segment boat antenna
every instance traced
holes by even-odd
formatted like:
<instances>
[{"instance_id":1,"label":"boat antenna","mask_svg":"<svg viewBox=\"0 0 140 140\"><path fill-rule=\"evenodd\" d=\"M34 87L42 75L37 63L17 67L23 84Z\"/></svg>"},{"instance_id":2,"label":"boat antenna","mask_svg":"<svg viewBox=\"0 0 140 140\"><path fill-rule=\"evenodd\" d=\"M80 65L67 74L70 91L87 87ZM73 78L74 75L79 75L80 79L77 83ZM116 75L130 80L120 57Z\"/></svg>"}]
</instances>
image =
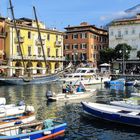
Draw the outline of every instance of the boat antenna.
<instances>
[{"instance_id":1,"label":"boat antenna","mask_svg":"<svg viewBox=\"0 0 140 140\"><path fill-rule=\"evenodd\" d=\"M18 41L18 43L20 51L23 64L24 69L26 70L26 69L25 65L22 51L20 41L20 34L18 34L17 25L16 27L16 22L14 14L14 12L11 0L9 0L10 6L10 8L12 15L13 20L16 33Z\"/></svg>"},{"instance_id":2,"label":"boat antenna","mask_svg":"<svg viewBox=\"0 0 140 140\"><path fill-rule=\"evenodd\" d=\"M46 68L47 64L45 54L45 52L43 46L41 35L38 21L36 11L35 6L33 6L34 13L37 27L38 31L38 35L39 39L41 45L44 58L45 66Z\"/></svg>"}]
</instances>

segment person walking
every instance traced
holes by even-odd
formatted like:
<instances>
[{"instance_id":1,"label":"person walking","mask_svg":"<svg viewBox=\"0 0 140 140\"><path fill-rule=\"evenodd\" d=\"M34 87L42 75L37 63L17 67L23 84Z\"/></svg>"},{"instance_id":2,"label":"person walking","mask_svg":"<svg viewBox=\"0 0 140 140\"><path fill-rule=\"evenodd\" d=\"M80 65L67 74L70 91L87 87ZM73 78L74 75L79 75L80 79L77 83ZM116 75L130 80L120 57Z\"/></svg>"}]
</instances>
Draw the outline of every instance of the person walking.
<instances>
[{"instance_id":1,"label":"person walking","mask_svg":"<svg viewBox=\"0 0 140 140\"><path fill-rule=\"evenodd\" d=\"M62 93L66 93L67 92L66 89L67 86L65 81L64 80L62 87Z\"/></svg>"}]
</instances>

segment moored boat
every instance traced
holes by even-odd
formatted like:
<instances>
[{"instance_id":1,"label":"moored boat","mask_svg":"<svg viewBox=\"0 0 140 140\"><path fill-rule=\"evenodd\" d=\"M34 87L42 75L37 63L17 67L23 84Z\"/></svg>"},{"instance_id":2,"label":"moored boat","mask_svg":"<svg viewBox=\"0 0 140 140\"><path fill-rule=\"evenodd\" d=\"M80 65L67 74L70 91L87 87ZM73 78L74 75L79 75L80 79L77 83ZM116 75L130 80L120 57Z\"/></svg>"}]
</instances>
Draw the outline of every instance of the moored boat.
<instances>
[{"instance_id":1,"label":"moored boat","mask_svg":"<svg viewBox=\"0 0 140 140\"><path fill-rule=\"evenodd\" d=\"M111 101L110 104L113 105L124 107L134 109L140 109L140 98L138 97L131 97L127 99L123 99L122 101Z\"/></svg>"},{"instance_id":2,"label":"moored boat","mask_svg":"<svg viewBox=\"0 0 140 140\"><path fill-rule=\"evenodd\" d=\"M13 116L15 115L11 116L2 118L0 118L0 128L3 128L16 125L23 123L28 123L34 121L36 117L35 116L34 112L27 112L29 111L22 113L24 114L17 115Z\"/></svg>"},{"instance_id":3,"label":"moored boat","mask_svg":"<svg viewBox=\"0 0 140 140\"><path fill-rule=\"evenodd\" d=\"M64 93L54 94L54 93L50 95L49 93L48 97L46 94L47 97L47 100L50 101L63 101L74 100L78 100L88 98L94 95L92 94L97 90L95 89L90 89L92 90L87 90L83 92L76 92L76 91L73 93Z\"/></svg>"},{"instance_id":4,"label":"moored boat","mask_svg":"<svg viewBox=\"0 0 140 140\"><path fill-rule=\"evenodd\" d=\"M11 116L15 115L22 114L27 111L34 111L34 107L29 105L24 105L26 104L22 101L20 101L20 103L18 105L14 104L6 104L6 99L2 97L0 99L0 105L1 103L0 108L0 118L5 117Z\"/></svg>"},{"instance_id":5,"label":"moored boat","mask_svg":"<svg viewBox=\"0 0 140 140\"><path fill-rule=\"evenodd\" d=\"M90 115L99 119L109 121L123 124L127 124L127 125L140 127L140 110L127 108L125 107L121 107L112 105L96 103L86 102L81 102L84 112Z\"/></svg>"},{"instance_id":6,"label":"moored boat","mask_svg":"<svg viewBox=\"0 0 140 140\"><path fill-rule=\"evenodd\" d=\"M0 139L3 140L22 140L20 139L29 140L48 140L60 137L60 136L64 135L64 134L67 124L61 121L58 121L54 119L48 119L44 121L40 121L24 124L18 125L16 126L8 127L4 129L0 129Z\"/></svg>"},{"instance_id":7,"label":"moored boat","mask_svg":"<svg viewBox=\"0 0 140 140\"><path fill-rule=\"evenodd\" d=\"M79 85L80 81L81 82L85 85L89 85L98 84L104 83L104 82L109 80L112 79L108 76L100 76L97 72L97 68L85 67L80 67L82 68L77 68L75 72L73 73L67 74L63 76L65 77L61 78L60 77L60 81L66 81L64 82L68 83L72 82L73 85Z\"/></svg>"},{"instance_id":8,"label":"moored boat","mask_svg":"<svg viewBox=\"0 0 140 140\"><path fill-rule=\"evenodd\" d=\"M0 85L24 85L39 84L43 84L48 82L57 81L59 79L59 75L58 73L56 74L52 74L44 76L42 75L43 76L29 77L0 77Z\"/></svg>"}]
</instances>

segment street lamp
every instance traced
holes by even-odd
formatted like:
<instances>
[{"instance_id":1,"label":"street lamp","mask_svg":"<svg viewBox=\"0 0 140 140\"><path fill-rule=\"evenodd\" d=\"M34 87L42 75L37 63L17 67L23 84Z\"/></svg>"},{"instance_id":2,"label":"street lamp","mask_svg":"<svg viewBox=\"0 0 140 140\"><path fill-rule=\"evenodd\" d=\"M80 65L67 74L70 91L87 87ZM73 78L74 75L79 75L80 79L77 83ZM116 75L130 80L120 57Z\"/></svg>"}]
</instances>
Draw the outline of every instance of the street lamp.
<instances>
[{"instance_id":1,"label":"street lamp","mask_svg":"<svg viewBox=\"0 0 140 140\"><path fill-rule=\"evenodd\" d=\"M76 66L77 57L78 53L74 53L74 62Z\"/></svg>"},{"instance_id":2,"label":"street lamp","mask_svg":"<svg viewBox=\"0 0 140 140\"><path fill-rule=\"evenodd\" d=\"M122 59L122 64L123 76L125 73L125 67L126 69L125 62L125 54L129 51L125 49L124 44L123 45L123 50L118 51L121 53L122 53L122 57L123 61Z\"/></svg>"}]
</instances>

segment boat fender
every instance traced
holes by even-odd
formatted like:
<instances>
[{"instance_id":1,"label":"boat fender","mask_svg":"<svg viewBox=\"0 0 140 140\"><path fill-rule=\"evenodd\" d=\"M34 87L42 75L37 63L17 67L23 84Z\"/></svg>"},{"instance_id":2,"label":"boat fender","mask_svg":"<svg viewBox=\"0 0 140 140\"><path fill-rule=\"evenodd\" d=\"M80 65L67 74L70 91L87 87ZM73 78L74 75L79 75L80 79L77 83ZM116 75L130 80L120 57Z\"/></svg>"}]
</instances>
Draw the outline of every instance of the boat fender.
<instances>
[{"instance_id":1,"label":"boat fender","mask_svg":"<svg viewBox=\"0 0 140 140\"><path fill-rule=\"evenodd\" d=\"M35 110L33 106L29 106L29 104L26 108L26 111L29 112L35 112Z\"/></svg>"},{"instance_id":2,"label":"boat fender","mask_svg":"<svg viewBox=\"0 0 140 140\"><path fill-rule=\"evenodd\" d=\"M49 97L53 97L53 94L55 94L51 91L47 91L46 93L46 97L49 98Z\"/></svg>"},{"instance_id":3,"label":"boat fender","mask_svg":"<svg viewBox=\"0 0 140 140\"><path fill-rule=\"evenodd\" d=\"M18 121L13 124L15 125L22 124L24 122L20 121Z\"/></svg>"},{"instance_id":4,"label":"boat fender","mask_svg":"<svg viewBox=\"0 0 140 140\"><path fill-rule=\"evenodd\" d=\"M5 105L6 103L6 99L3 97L1 97L0 100L0 105Z\"/></svg>"},{"instance_id":5,"label":"boat fender","mask_svg":"<svg viewBox=\"0 0 140 140\"><path fill-rule=\"evenodd\" d=\"M1 108L0 110L0 114L6 113L4 108Z\"/></svg>"},{"instance_id":6,"label":"boat fender","mask_svg":"<svg viewBox=\"0 0 140 140\"><path fill-rule=\"evenodd\" d=\"M44 131L44 135L50 135L51 133L51 131Z\"/></svg>"}]
</instances>

